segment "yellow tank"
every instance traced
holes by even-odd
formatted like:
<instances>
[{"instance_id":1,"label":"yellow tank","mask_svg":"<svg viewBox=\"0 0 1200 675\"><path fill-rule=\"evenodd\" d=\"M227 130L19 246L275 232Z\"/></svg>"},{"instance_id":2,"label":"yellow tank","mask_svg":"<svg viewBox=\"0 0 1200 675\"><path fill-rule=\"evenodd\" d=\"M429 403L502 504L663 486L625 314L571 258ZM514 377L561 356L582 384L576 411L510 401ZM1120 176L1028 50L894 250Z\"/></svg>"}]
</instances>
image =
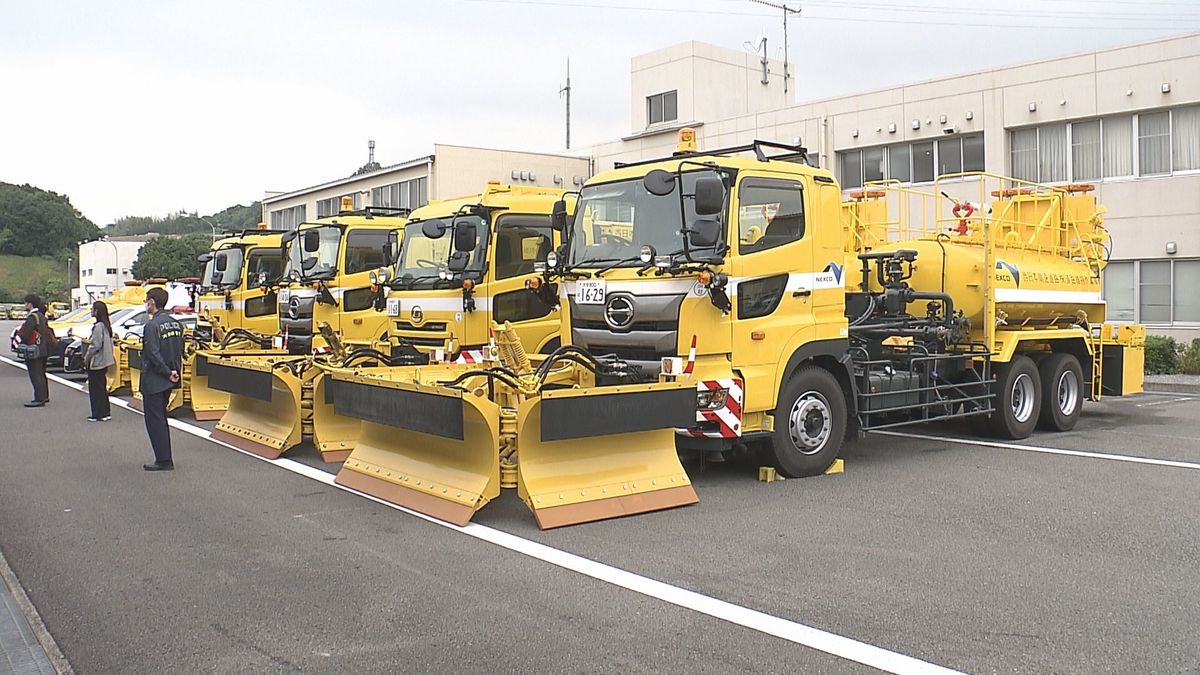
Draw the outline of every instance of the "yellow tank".
<instances>
[{"instance_id":1,"label":"yellow tank","mask_svg":"<svg viewBox=\"0 0 1200 675\"><path fill-rule=\"evenodd\" d=\"M1034 250L1012 248L996 250L993 255L990 291L994 297L998 314L1010 326L1025 324L1045 325L1063 318L1075 318L1083 311L1089 323L1101 323L1105 318L1105 304L1101 294L1100 280L1088 263ZM944 291L952 297L956 310L962 311L974 328L980 328L985 311L985 249L979 242L956 241L948 236L933 240L928 239L884 244L875 248L875 252L911 250L917 253L912 276L907 282L914 289L925 292ZM848 282L858 285L861 280L861 271L847 269ZM872 265L871 290L880 290ZM914 305L912 312L924 311L922 303Z\"/></svg>"}]
</instances>

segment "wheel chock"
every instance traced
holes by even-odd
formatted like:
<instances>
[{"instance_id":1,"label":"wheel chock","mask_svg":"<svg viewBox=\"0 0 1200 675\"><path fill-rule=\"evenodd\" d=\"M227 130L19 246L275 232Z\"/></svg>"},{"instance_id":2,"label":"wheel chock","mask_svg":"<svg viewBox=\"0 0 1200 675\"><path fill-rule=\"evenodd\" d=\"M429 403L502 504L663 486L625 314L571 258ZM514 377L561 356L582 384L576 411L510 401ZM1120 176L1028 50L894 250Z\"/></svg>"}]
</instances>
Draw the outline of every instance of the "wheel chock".
<instances>
[{"instance_id":1,"label":"wheel chock","mask_svg":"<svg viewBox=\"0 0 1200 675\"><path fill-rule=\"evenodd\" d=\"M837 458L824 472L825 475L832 475L844 473L844 462L842 458Z\"/></svg>"},{"instance_id":2,"label":"wheel chock","mask_svg":"<svg viewBox=\"0 0 1200 675\"><path fill-rule=\"evenodd\" d=\"M773 482L786 480L783 476L779 475L775 467L771 466L763 466L759 468L759 474L758 479L763 482Z\"/></svg>"}]
</instances>

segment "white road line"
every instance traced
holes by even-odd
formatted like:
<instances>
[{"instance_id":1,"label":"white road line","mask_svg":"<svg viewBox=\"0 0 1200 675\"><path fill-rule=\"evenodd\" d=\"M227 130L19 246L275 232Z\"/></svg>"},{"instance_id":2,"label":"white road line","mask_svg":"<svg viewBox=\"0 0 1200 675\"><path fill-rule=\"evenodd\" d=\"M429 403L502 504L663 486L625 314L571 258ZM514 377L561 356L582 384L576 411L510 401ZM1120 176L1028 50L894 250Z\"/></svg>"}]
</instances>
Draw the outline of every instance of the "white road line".
<instances>
[{"instance_id":1,"label":"white road line","mask_svg":"<svg viewBox=\"0 0 1200 675\"><path fill-rule=\"evenodd\" d=\"M1148 403L1142 403L1136 404L1136 407L1148 407L1155 406L1178 403L1193 400L1193 397L1183 397L1181 398L1159 401Z\"/></svg>"},{"instance_id":2,"label":"white road line","mask_svg":"<svg viewBox=\"0 0 1200 675\"><path fill-rule=\"evenodd\" d=\"M582 575L684 608L822 652L888 672L897 674L954 673L959 672L912 657L675 586L482 525L472 523L459 527L334 483L334 476L322 470L285 458L270 460L211 438L209 430L169 417L169 425L189 434L215 443L334 488L366 498L382 505L446 528ZM50 379L79 391L83 390L82 385L49 374ZM110 397L113 404L138 412L122 399ZM0 360L23 369L23 364L1 356Z\"/></svg>"},{"instance_id":3,"label":"white road line","mask_svg":"<svg viewBox=\"0 0 1200 675\"><path fill-rule=\"evenodd\" d=\"M1046 447L970 439L890 431L872 431L871 435L885 435L923 440L938 441L966 445L980 446L1015 450L1038 453L1051 454L1109 460L1169 467L1200 470L1200 463L1196 463L1104 453L1089 452Z\"/></svg>"}]
</instances>

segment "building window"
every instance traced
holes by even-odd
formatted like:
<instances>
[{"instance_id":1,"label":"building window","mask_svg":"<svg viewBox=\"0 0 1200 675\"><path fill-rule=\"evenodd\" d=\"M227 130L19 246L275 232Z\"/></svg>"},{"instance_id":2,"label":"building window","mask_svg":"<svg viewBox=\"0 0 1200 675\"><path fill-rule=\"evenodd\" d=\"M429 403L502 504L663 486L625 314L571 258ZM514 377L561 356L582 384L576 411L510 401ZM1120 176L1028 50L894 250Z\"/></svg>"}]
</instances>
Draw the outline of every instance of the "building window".
<instances>
[{"instance_id":1,"label":"building window","mask_svg":"<svg viewBox=\"0 0 1200 675\"><path fill-rule=\"evenodd\" d=\"M982 134L973 135L923 142L879 146L837 153L839 160L842 189L860 188L865 182L891 180L907 183L932 182L936 176L984 170L984 142Z\"/></svg>"},{"instance_id":2,"label":"building window","mask_svg":"<svg viewBox=\"0 0 1200 675\"><path fill-rule=\"evenodd\" d=\"M670 91L663 93L657 94L647 97L648 125L650 125L677 120L677 91Z\"/></svg>"},{"instance_id":3,"label":"building window","mask_svg":"<svg viewBox=\"0 0 1200 675\"><path fill-rule=\"evenodd\" d=\"M1171 261L1142 261L1139 266L1139 317L1141 322L1160 324L1171 322Z\"/></svg>"},{"instance_id":4,"label":"building window","mask_svg":"<svg viewBox=\"0 0 1200 675\"><path fill-rule=\"evenodd\" d=\"M1012 177L1022 180L1037 182L1038 176L1038 131L1036 127L1026 129L1014 130L1010 134L1011 170Z\"/></svg>"},{"instance_id":5,"label":"building window","mask_svg":"<svg viewBox=\"0 0 1200 675\"><path fill-rule=\"evenodd\" d=\"M342 211L341 200L346 197L351 197L353 200L352 210L361 210L363 207L363 195L361 191L340 196L317 201L317 217L322 218L336 215Z\"/></svg>"},{"instance_id":6,"label":"building window","mask_svg":"<svg viewBox=\"0 0 1200 675\"><path fill-rule=\"evenodd\" d=\"M117 268L106 268L106 274L110 275L114 275L117 274Z\"/></svg>"},{"instance_id":7,"label":"building window","mask_svg":"<svg viewBox=\"0 0 1200 675\"><path fill-rule=\"evenodd\" d=\"M306 205L303 204L292 207L269 212L271 229L295 229L306 220Z\"/></svg>"},{"instance_id":8,"label":"building window","mask_svg":"<svg viewBox=\"0 0 1200 675\"><path fill-rule=\"evenodd\" d=\"M1124 177L1133 175L1133 158L1132 149L1133 129L1131 116L1102 118L1103 172L1103 177Z\"/></svg>"},{"instance_id":9,"label":"building window","mask_svg":"<svg viewBox=\"0 0 1200 675\"><path fill-rule=\"evenodd\" d=\"M1068 180L1068 164L1067 160L1068 144L1068 133L1066 124L1052 124L1038 127L1038 150L1039 182L1049 183L1054 182L1062 182Z\"/></svg>"},{"instance_id":10,"label":"building window","mask_svg":"<svg viewBox=\"0 0 1200 675\"><path fill-rule=\"evenodd\" d=\"M1135 262L1110 262L1104 269L1102 286L1103 290L1103 296L1107 304L1107 315L1109 319L1121 321L1135 321L1135 288L1134 284Z\"/></svg>"},{"instance_id":11,"label":"building window","mask_svg":"<svg viewBox=\"0 0 1200 675\"><path fill-rule=\"evenodd\" d=\"M1171 172L1170 133L1170 117L1167 111L1162 112L1138 115L1138 176L1167 174Z\"/></svg>"},{"instance_id":12,"label":"building window","mask_svg":"<svg viewBox=\"0 0 1200 675\"><path fill-rule=\"evenodd\" d=\"M1173 171L1200 170L1200 106L1195 106L1173 110L1171 119Z\"/></svg>"},{"instance_id":13,"label":"building window","mask_svg":"<svg viewBox=\"0 0 1200 675\"><path fill-rule=\"evenodd\" d=\"M372 206L386 208L408 209L413 210L427 204L428 200L427 189L427 177L421 177L372 189Z\"/></svg>"},{"instance_id":14,"label":"building window","mask_svg":"<svg viewBox=\"0 0 1200 675\"><path fill-rule=\"evenodd\" d=\"M1072 123L1071 128L1071 160L1074 180L1099 180L1101 176L1101 124L1098 119L1088 122Z\"/></svg>"}]
</instances>

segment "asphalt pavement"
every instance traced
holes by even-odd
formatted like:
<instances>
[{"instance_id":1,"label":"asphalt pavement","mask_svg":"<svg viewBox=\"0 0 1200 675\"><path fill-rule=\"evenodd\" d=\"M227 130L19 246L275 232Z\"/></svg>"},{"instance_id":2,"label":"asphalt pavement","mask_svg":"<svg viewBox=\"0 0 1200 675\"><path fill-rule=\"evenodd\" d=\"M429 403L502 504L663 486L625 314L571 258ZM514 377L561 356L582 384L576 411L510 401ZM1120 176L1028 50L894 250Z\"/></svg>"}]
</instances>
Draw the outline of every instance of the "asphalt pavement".
<instances>
[{"instance_id":1,"label":"asphalt pavement","mask_svg":"<svg viewBox=\"0 0 1200 675\"><path fill-rule=\"evenodd\" d=\"M6 431L0 466L0 547L68 659L81 672L117 670L271 670L640 671L861 672L865 666L588 577L390 508L188 434L173 432L179 471L147 475L139 466L150 458L140 416L119 408L109 424L87 424L86 395L52 383L52 406L29 412L26 373L0 363L0 427ZM846 448L846 474L765 484L756 481L754 464L732 462L692 475L701 501L693 507L543 532L514 494L506 494L475 516L478 524L685 589L946 667L973 672L1187 672L1200 670L1200 522L1196 515L1200 467L1200 400L1161 393L1089 405L1076 431L994 446L955 443L957 426L913 429L935 440L875 435ZM1119 457L1171 459L1179 466L1131 463ZM309 447L288 454L318 466ZM1046 454L1057 448L1081 454Z\"/></svg>"}]
</instances>

